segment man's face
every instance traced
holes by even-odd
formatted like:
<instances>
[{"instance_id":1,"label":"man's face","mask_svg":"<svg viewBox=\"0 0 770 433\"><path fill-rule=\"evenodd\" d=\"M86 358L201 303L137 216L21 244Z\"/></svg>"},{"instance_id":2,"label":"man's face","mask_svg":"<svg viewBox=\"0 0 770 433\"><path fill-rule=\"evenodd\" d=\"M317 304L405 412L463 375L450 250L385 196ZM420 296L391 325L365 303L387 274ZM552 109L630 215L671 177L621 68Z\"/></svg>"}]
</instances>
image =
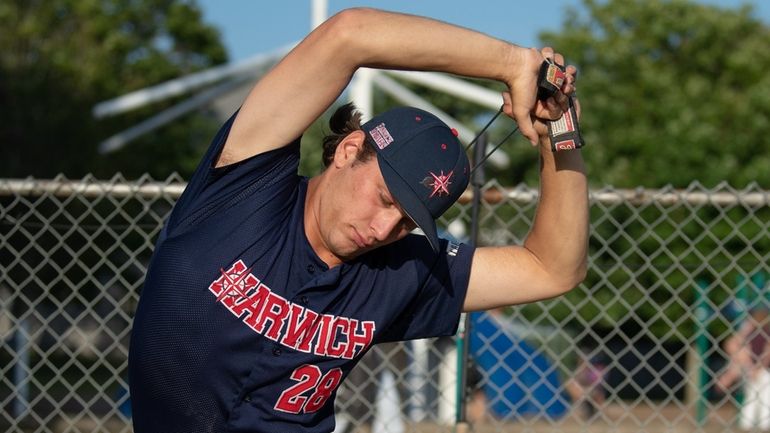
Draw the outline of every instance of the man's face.
<instances>
[{"instance_id":1,"label":"man's face","mask_svg":"<svg viewBox=\"0 0 770 433\"><path fill-rule=\"evenodd\" d=\"M365 162L355 161L340 171L331 184L332 190L325 194L319 212L319 230L326 246L336 256L343 260L349 260L375 248L388 244L402 238L416 226L395 201L386 186L375 156Z\"/></svg>"}]
</instances>

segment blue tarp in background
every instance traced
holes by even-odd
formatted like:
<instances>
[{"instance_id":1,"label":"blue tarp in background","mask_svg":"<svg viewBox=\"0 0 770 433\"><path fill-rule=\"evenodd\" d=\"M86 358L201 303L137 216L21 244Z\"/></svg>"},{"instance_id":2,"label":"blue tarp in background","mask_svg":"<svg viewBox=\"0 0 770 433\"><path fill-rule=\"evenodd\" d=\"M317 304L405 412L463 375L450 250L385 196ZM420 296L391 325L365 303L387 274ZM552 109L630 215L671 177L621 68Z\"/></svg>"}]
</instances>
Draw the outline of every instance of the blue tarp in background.
<instances>
[{"instance_id":1,"label":"blue tarp in background","mask_svg":"<svg viewBox=\"0 0 770 433\"><path fill-rule=\"evenodd\" d=\"M521 338L519 338L489 312L471 313L472 330L469 349L478 369L486 380L483 387L491 413L496 417L506 419L543 416L556 420L566 414L569 409L569 399L562 387L557 371L549 360Z\"/></svg>"}]
</instances>

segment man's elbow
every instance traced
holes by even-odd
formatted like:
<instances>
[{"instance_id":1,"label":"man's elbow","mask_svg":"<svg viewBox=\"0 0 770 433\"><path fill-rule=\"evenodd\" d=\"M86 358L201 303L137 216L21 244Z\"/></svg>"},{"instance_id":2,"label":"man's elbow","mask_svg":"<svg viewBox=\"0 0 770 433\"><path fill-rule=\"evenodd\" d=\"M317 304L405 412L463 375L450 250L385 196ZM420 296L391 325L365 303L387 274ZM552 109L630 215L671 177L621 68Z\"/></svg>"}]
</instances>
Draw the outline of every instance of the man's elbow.
<instances>
[{"instance_id":1,"label":"man's elbow","mask_svg":"<svg viewBox=\"0 0 770 433\"><path fill-rule=\"evenodd\" d=\"M351 8L339 12L329 18L313 32L313 40L319 42L323 47L327 47L339 57L355 50L349 49L357 40L360 35L363 18L369 14L369 10L362 8ZM342 61L341 57L338 61Z\"/></svg>"},{"instance_id":2,"label":"man's elbow","mask_svg":"<svg viewBox=\"0 0 770 433\"><path fill-rule=\"evenodd\" d=\"M571 271L565 272L563 271L556 274L552 280L552 289L556 296L564 295L582 283L585 279L587 275L587 265L584 263Z\"/></svg>"},{"instance_id":3,"label":"man's elbow","mask_svg":"<svg viewBox=\"0 0 770 433\"><path fill-rule=\"evenodd\" d=\"M362 38L368 21L374 19L379 12L375 9L362 7L356 7L343 10L329 18L324 24L331 37L338 40L347 45L351 45Z\"/></svg>"},{"instance_id":4,"label":"man's elbow","mask_svg":"<svg viewBox=\"0 0 770 433\"><path fill-rule=\"evenodd\" d=\"M571 287L568 291L575 287L579 285L584 281L587 276L588 267L587 264L587 257L584 257L580 264L574 271L572 277Z\"/></svg>"}]
</instances>

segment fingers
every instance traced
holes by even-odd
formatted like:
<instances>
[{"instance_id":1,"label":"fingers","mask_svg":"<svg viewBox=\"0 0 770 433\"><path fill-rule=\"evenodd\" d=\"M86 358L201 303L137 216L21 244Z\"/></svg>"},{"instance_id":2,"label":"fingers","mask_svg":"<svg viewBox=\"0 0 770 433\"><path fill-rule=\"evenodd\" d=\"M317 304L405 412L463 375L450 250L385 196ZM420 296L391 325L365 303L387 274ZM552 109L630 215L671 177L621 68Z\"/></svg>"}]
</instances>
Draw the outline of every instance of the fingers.
<instances>
[{"instance_id":1,"label":"fingers","mask_svg":"<svg viewBox=\"0 0 770 433\"><path fill-rule=\"evenodd\" d=\"M517 122L520 132L533 144L538 143L538 135L530 119L530 115L536 103L538 73L544 58L538 50L532 48L516 51L520 54L517 67L511 71L512 75L508 81L509 93L506 104L505 113Z\"/></svg>"},{"instance_id":2,"label":"fingers","mask_svg":"<svg viewBox=\"0 0 770 433\"><path fill-rule=\"evenodd\" d=\"M516 121L520 131L530 142L534 146L538 145L538 140L539 136L533 124L531 117L531 110L527 107L518 106L520 107L513 107L512 116Z\"/></svg>"},{"instance_id":3,"label":"fingers","mask_svg":"<svg viewBox=\"0 0 770 433\"><path fill-rule=\"evenodd\" d=\"M559 53L555 53L552 47L545 47L541 49L541 55L547 59L549 59L555 63L559 65L564 65L564 60L563 56Z\"/></svg>"},{"instance_id":4,"label":"fingers","mask_svg":"<svg viewBox=\"0 0 770 433\"><path fill-rule=\"evenodd\" d=\"M533 142L530 140L532 145L535 146L539 144L539 138L547 133L547 126L543 121L534 115L534 110L530 110L528 113L528 117L529 123L532 127L537 141ZM514 119L513 108L511 100L511 95L507 92L502 92L503 102L503 113ZM521 123L517 121L520 131L521 129ZM542 104L542 102L538 102L537 105ZM530 138L525 135L528 139Z\"/></svg>"},{"instance_id":5,"label":"fingers","mask_svg":"<svg viewBox=\"0 0 770 433\"><path fill-rule=\"evenodd\" d=\"M511 97L509 93L508 92L504 92L502 93L503 101L503 113L509 116L509 117L513 117L512 110Z\"/></svg>"},{"instance_id":6,"label":"fingers","mask_svg":"<svg viewBox=\"0 0 770 433\"><path fill-rule=\"evenodd\" d=\"M576 80L578 71L576 67L572 65L568 65L565 70L566 74L566 80L561 89L563 93L570 96L574 96L576 92Z\"/></svg>"},{"instance_id":7,"label":"fingers","mask_svg":"<svg viewBox=\"0 0 770 433\"><path fill-rule=\"evenodd\" d=\"M565 80L561 87L560 92L557 92L553 97L555 102L562 111L567 111L569 106L568 101L569 97L574 95L576 88L575 84L577 73L577 68L572 65L567 65L565 69ZM565 61L564 56L560 53L555 52L552 47L545 47L541 49L541 53L545 58L550 60L559 65L564 65ZM551 103L546 103L546 107L550 112L554 106Z\"/></svg>"},{"instance_id":8,"label":"fingers","mask_svg":"<svg viewBox=\"0 0 770 433\"><path fill-rule=\"evenodd\" d=\"M575 82L577 79L577 68L571 65L568 65L566 71L567 75L567 79L562 87L562 91L568 95L575 93Z\"/></svg>"},{"instance_id":9,"label":"fingers","mask_svg":"<svg viewBox=\"0 0 770 433\"><path fill-rule=\"evenodd\" d=\"M541 54L544 58L549 59L553 62L560 66L564 67L565 63L564 57L561 53L557 53L550 47L546 47L541 50ZM567 76L567 79L564 84L563 87L569 84L574 84L577 74L577 68L572 65L566 65L565 72Z\"/></svg>"},{"instance_id":10,"label":"fingers","mask_svg":"<svg viewBox=\"0 0 770 433\"><path fill-rule=\"evenodd\" d=\"M531 49L522 51L524 60L516 70L509 84L509 91L503 95L503 112L516 121L522 134L534 145L538 145L540 120L554 120L560 118L569 108L569 97L575 93L575 85L577 70L574 66L570 65L565 68L565 79L557 93L546 101L537 101L537 75L544 58L559 65L564 65L565 60L563 55L554 51L552 47L546 47L539 50Z\"/></svg>"},{"instance_id":11,"label":"fingers","mask_svg":"<svg viewBox=\"0 0 770 433\"><path fill-rule=\"evenodd\" d=\"M534 110L526 109L518 111L518 115L524 117L524 119L517 117L517 113L514 110L510 93L506 92L502 92L503 102L503 113L507 115L515 120L521 134L528 139L533 146L538 145L540 135L543 133L534 125L539 121L533 114ZM522 125L527 125L531 130L532 134L528 135L525 131L525 127Z\"/></svg>"}]
</instances>

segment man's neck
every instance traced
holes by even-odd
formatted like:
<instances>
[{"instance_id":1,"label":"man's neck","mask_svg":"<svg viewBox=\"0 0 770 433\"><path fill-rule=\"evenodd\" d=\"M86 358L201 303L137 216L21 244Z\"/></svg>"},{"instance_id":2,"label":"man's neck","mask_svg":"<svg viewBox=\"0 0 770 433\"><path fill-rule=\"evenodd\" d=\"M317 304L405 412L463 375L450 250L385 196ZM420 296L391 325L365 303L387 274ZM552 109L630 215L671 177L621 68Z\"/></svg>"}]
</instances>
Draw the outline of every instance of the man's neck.
<instances>
[{"instance_id":1,"label":"man's neck","mask_svg":"<svg viewBox=\"0 0 770 433\"><path fill-rule=\"evenodd\" d=\"M320 232L319 215L319 210L322 199L322 194L324 183L323 175L319 175L309 179L307 191L305 199L304 218L304 225L305 235L311 247L319 258L331 268L341 264L342 260L331 252L324 242Z\"/></svg>"}]
</instances>

